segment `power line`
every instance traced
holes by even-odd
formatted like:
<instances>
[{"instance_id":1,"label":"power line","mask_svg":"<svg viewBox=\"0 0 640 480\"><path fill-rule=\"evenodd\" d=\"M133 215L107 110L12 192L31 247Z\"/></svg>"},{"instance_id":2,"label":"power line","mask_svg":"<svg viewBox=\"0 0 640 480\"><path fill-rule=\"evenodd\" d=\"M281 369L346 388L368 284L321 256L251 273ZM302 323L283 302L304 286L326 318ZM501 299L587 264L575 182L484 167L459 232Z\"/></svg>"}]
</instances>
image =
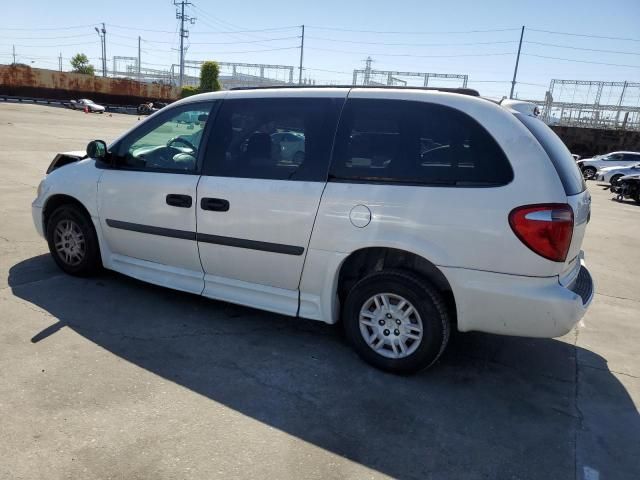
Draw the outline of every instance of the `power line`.
<instances>
[{"instance_id":1,"label":"power line","mask_svg":"<svg viewBox=\"0 0 640 480\"><path fill-rule=\"evenodd\" d=\"M90 28L99 25L98 23L92 23L94 24L74 25L76 26L60 27L51 28L47 27L43 28L38 27L22 28L10 28L2 27L2 30L21 31L43 31L68 30L82 28Z\"/></svg>"},{"instance_id":2,"label":"power line","mask_svg":"<svg viewBox=\"0 0 640 480\"><path fill-rule=\"evenodd\" d=\"M358 30L334 27L312 26L307 27L313 29L359 33L391 34L429 35L436 34L459 34L482 33L513 31L520 30L520 27L514 28L493 29L481 30L453 31L389 31L367 30Z\"/></svg>"},{"instance_id":3,"label":"power line","mask_svg":"<svg viewBox=\"0 0 640 480\"><path fill-rule=\"evenodd\" d=\"M615 37L594 35L573 33L563 32L544 30L529 28L528 31L531 31L545 33L559 35L571 36L591 38L627 41L640 42L640 39L620 37Z\"/></svg>"},{"instance_id":4,"label":"power line","mask_svg":"<svg viewBox=\"0 0 640 480\"><path fill-rule=\"evenodd\" d=\"M615 50L595 49L589 48L577 47L566 45L551 44L547 43L530 41L524 41L524 43L545 46L577 50L599 52L606 53L610 53L640 56L640 53L635 52L619 51Z\"/></svg>"},{"instance_id":5,"label":"power line","mask_svg":"<svg viewBox=\"0 0 640 480\"><path fill-rule=\"evenodd\" d=\"M222 55L225 54L230 54L253 53L265 52L285 50L299 49L301 46L293 46L291 47L286 47L266 49L254 50L236 51L216 52ZM195 55L199 54L207 54L210 52L192 52L190 53Z\"/></svg>"},{"instance_id":6,"label":"power line","mask_svg":"<svg viewBox=\"0 0 640 480\"><path fill-rule=\"evenodd\" d=\"M350 51L312 47L308 47L309 49L314 50L341 53L362 55L381 56L402 57L425 58L440 58L463 57L478 57L491 56L514 55L514 52L486 53L464 54L427 55L405 54L381 53L382 52L376 53L357 51Z\"/></svg>"},{"instance_id":7,"label":"power line","mask_svg":"<svg viewBox=\"0 0 640 480\"><path fill-rule=\"evenodd\" d=\"M345 43L369 45L399 46L414 46L418 47L427 46L473 46L478 45L501 44L514 44L518 42L514 40L504 41L480 42L448 43L399 43L377 42L347 40L335 39L323 37L307 36L310 39L318 40L341 43Z\"/></svg>"},{"instance_id":8,"label":"power line","mask_svg":"<svg viewBox=\"0 0 640 480\"><path fill-rule=\"evenodd\" d=\"M286 27L278 27L261 29L239 30L215 31L198 31L197 34L223 34L244 33L262 32L273 31L280 31L285 30L296 29L300 26L288 26Z\"/></svg>"},{"instance_id":9,"label":"power line","mask_svg":"<svg viewBox=\"0 0 640 480\"><path fill-rule=\"evenodd\" d=\"M81 43L62 44L54 45L31 45L19 44L15 44L15 46L23 48L52 48L65 47L72 46L87 45L87 42L83 42Z\"/></svg>"},{"instance_id":10,"label":"power line","mask_svg":"<svg viewBox=\"0 0 640 480\"><path fill-rule=\"evenodd\" d=\"M201 9L196 9L195 4L193 7L200 17L203 24L215 30L228 30L229 27ZM228 33L229 37L239 42L244 40L247 38L251 39L262 38L250 33ZM269 46L262 43L257 44L268 48ZM210 18L213 23L208 22ZM241 30L243 28L237 28Z\"/></svg>"},{"instance_id":11,"label":"power line","mask_svg":"<svg viewBox=\"0 0 640 480\"><path fill-rule=\"evenodd\" d=\"M224 30L228 30L230 27L235 32L246 30L246 28L232 23L218 18L211 14L205 11L201 8L194 5L193 8L201 15L203 15L208 18L217 25L222 25ZM249 38L260 39L264 38L252 33L240 33L240 35ZM214 29L218 29L218 27L213 27Z\"/></svg>"},{"instance_id":12,"label":"power line","mask_svg":"<svg viewBox=\"0 0 640 480\"><path fill-rule=\"evenodd\" d=\"M132 30L139 31L149 32L162 33L175 33L175 31L161 30L150 29L140 28L137 26L125 26L112 24L108 23L107 26L118 29L132 31Z\"/></svg>"},{"instance_id":13,"label":"power line","mask_svg":"<svg viewBox=\"0 0 640 480\"><path fill-rule=\"evenodd\" d=\"M268 39L252 40L239 40L228 42L190 42L190 45L233 45L241 43L244 44L251 44L258 43L266 41L279 41L283 40L296 39L300 36L288 36L286 37L272 38ZM172 44L172 41L164 41L144 40L143 38L143 42L147 43L160 44Z\"/></svg>"},{"instance_id":14,"label":"power line","mask_svg":"<svg viewBox=\"0 0 640 480\"><path fill-rule=\"evenodd\" d=\"M522 53L522 55L533 57L548 59L558 60L565 61L580 63L593 64L600 65L621 67L636 68L640 68L640 65L634 65L620 64L599 62L571 59L555 57L538 55L532 54Z\"/></svg>"},{"instance_id":15,"label":"power line","mask_svg":"<svg viewBox=\"0 0 640 480\"><path fill-rule=\"evenodd\" d=\"M13 40L48 40L59 39L74 38L78 38L92 36L94 35L91 33L87 33L85 34L72 35L64 36L44 37L40 37L34 38L33 36L27 37L0 36L0 38L5 38Z\"/></svg>"},{"instance_id":16,"label":"power line","mask_svg":"<svg viewBox=\"0 0 640 480\"><path fill-rule=\"evenodd\" d=\"M305 70L312 71L324 72L329 73L347 74L351 75L353 72L340 71L324 69L311 68L305 67Z\"/></svg>"},{"instance_id":17,"label":"power line","mask_svg":"<svg viewBox=\"0 0 640 480\"><path fill-rule=\"evenodd\" d=\"M193 34L203 35L204 34L222 34L245 33L276 31L296 29L300 27L296 25L297 26L288 26L259 29L237 30L228 30L224 31L220 30L214 31L197 31ZM138 31L162 33L176 33L173 31L140 28L137 26L127 26L111 24L107 24L109 27L119 29L134 31Z\"/></svg>"}]
</instances>

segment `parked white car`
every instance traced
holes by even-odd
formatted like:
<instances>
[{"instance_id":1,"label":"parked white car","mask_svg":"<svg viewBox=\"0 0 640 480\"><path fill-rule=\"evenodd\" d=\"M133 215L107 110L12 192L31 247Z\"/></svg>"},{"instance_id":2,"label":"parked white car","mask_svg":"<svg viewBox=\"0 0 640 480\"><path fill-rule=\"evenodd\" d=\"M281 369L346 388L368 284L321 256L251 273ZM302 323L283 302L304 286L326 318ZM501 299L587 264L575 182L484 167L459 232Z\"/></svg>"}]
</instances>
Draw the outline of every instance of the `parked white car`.
<instances>
[{"instance_id":1,"label":"parked white car","mask_svg":"<svg viewBox=\"0 0 640 480\"><path fill-rule=\"evenodd\" d=\"M619 179L627 175L631 175L640 173L640 163L625 167L614 166L612 167L605 167L598 170L594 178L599 181L604 182L610 183L612 188L615 187Z\"/></svg>"},{"instance_id":2,"label":"parked white car","mask_svg":"<svg viewBox=\"0 0 640 480\"><path fill-rule=\"evenodd\" d=\"M91 113L95 112L100 113L104 113L106 109L104 106L97 104L91 100L87 99L81 99L77 100L70 100L70 107L75 110L83 110L86 108Z\"/></svg>"},{"instance_id":3,"label":"parked white car","mask_svg":"<svg viewBox=\"0 0 640 480\"><path fill-rule=\"evenodd\" d=\"M590 197L579 169L561 140L535 115L533 106L518 102L495 103L463 90L344 88L277 88L207 93L186 98L145 119L109 146L97 139L87 146L88 157L69 164L73 156L58 156L40 185L32 209L36 230L46 238L54 260L63 271L73 275L93 275L102 266L148 282L212 298L332 324L341 321L357 353L374 366L394 372L410 372L432 365L444 350L452 329L534 337L556 337L566 334L582 318L594 295L593 281L584 263L581 247L590 213ZM274 147L274 133L296 131L305 153L300 163L282 160L291 153ZM186 113L203 119L187 137L179 120Z\"/></svg>"},{"instance_id":4,"label":"parked white car","mask_svg":"<svg viewBox=\"0 0 640 480\"><path fill-rule=\"evenodd\" d=\"M588 159L580 160L577 163L582 171L585 178L588 179L593 179L598 169L616 166L616 167L631 166L639 162L640 162L640 152L623 151L619 151L603 155L593 157Z\"/></svg>"}]
</instances>

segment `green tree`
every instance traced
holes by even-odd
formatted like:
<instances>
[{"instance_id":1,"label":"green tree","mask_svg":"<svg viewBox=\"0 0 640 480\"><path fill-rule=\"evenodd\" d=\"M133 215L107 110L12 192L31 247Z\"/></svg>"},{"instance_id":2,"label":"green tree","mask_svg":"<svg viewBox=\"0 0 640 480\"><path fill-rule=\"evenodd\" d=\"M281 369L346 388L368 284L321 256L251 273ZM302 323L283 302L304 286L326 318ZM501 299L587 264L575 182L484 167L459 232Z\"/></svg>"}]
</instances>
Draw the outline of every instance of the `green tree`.
<instances>
[{"instance_id":1,"label":"green tree","mask_svg":"<svg viewBox=\"0 0 640 480\"><path fill-rule=\"evenodd\" d=\"M206 61L201 65L200 81L200 85L199 89L201 93L221 90L222 87L218 77L220 72L219 66L217 62L213 61Z\"/></svg>"},{"instance_id":2,"label":"green tree","mask_svg":"<svg viewBox=\"0 0 640 480\"><path fill-rule=\"evenodd\" d=\"M94 75L94 67L89 63L89 59L86 55L82 53L78 53L71 59L70 63L73 68L73 72L78 73L90 75Z\"/></svg>"},{"instance_id":3,"label":"green tree","mask_svg":"<svg viewBox=\"0 0 640 480\"><path fill-rule=\"evenodd\" d=\"M200 93L199 88L194 86L183 86L181 92L181 98L184 98Z\"/></svg>"}]
</instances>

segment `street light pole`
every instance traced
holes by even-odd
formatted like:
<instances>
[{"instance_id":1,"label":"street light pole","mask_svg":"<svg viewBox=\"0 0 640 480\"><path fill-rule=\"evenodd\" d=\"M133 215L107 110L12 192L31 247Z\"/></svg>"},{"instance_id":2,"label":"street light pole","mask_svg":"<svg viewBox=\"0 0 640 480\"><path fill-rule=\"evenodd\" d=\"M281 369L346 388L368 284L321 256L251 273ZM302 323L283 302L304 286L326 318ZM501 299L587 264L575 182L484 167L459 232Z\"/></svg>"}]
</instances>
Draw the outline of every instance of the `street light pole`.
<instances>
[{"instance_id":1,"label":"street light pole","mask_svg":"<svg viewBox=\"0 0 640 480\"><path fill-rule=\"evenodd\" d=\"M94 28L98 34L101 42L101 46L102 74L103 77L106 77L106 63L105 52L103 35L98 27L94 27Z\"/></svg>"},{"instance_id":2,"label":"street light pole","mask_svg":"<svg viewBox=\"0 0 640 480\"><path fill-rule=\"evenodd\" d=\"M103 53L104 64L103 71L103 76L106 77L107 75L107 66L106 45L106 32L105 23L102 23L102 29Z\"/></svg>"}]
</instances>

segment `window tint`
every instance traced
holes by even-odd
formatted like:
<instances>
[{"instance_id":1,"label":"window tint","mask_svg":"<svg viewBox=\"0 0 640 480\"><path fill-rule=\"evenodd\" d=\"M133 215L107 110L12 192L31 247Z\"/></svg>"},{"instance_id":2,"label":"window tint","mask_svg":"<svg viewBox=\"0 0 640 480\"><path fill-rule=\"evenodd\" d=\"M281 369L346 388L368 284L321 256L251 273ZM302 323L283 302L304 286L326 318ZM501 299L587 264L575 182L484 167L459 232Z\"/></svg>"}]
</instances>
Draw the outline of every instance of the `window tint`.
<instances>
[{"instance_id":1,"label":"window tint","mask_svg":"<svg viewBox=\"0 0 640 480\"><path fill-rule=\"evenodd\" d=\"M362 181L370 180L422 184L472 186L500 185L508 183L513 177L511 167L505 155L492 137L474 120L465 114L452 108L420 102L389 100L361 99L348 100L339 129L331 174L334 179Z\"/></svg>"},{"instance_id":2,"label":"window tint","mask_svg":"<svg viewBox=\"0 0 640 480\"><path fill-rule=\"evenodd\" d=\"M154 119L133 132L130 136L124 139L118 149L118 164L124 168L141 169L152 171L167 171L192 172L196 170L198 154L205 126L212 104L197 103L183 106L166 111L164 115Z\"/></svg>"},{"instance_id":3,"label":"window tint","mask_svg":"<svg viewBox=\"0 0 640 480\"><path fill-rule=\"evenodd\" d=\"M582 174L571 154L560 138L543 122L537 118L519 114L514 114L529 130L539 142L547 154L554 166L560 178L562 184L567 195L575 195L584 191L586 187Z\"/></svg>"},{"instance_id":4,"label":"window tint","mask_svg":"<svg viewBox=\"0 0 640 480\"><path fill-rule=\"evenodd\" d=\"M259 99L237 99L225 100L217 116L206 158L206 173L210 175L232 177L289 180L326 181L330 152L339 112L344 99L320 98L263 98Z\"/></svg>"},{"instance_id":5,"label":"window tint","mask_svg":"<svg viewBox=\"0 0 640 480\"><path fill-rule=\"evenodd\" d=\"M624 154L624 160L627 161L635 161L640 160L640 155L631 153L629 154Z\"/></svg>"}]
</instances>

